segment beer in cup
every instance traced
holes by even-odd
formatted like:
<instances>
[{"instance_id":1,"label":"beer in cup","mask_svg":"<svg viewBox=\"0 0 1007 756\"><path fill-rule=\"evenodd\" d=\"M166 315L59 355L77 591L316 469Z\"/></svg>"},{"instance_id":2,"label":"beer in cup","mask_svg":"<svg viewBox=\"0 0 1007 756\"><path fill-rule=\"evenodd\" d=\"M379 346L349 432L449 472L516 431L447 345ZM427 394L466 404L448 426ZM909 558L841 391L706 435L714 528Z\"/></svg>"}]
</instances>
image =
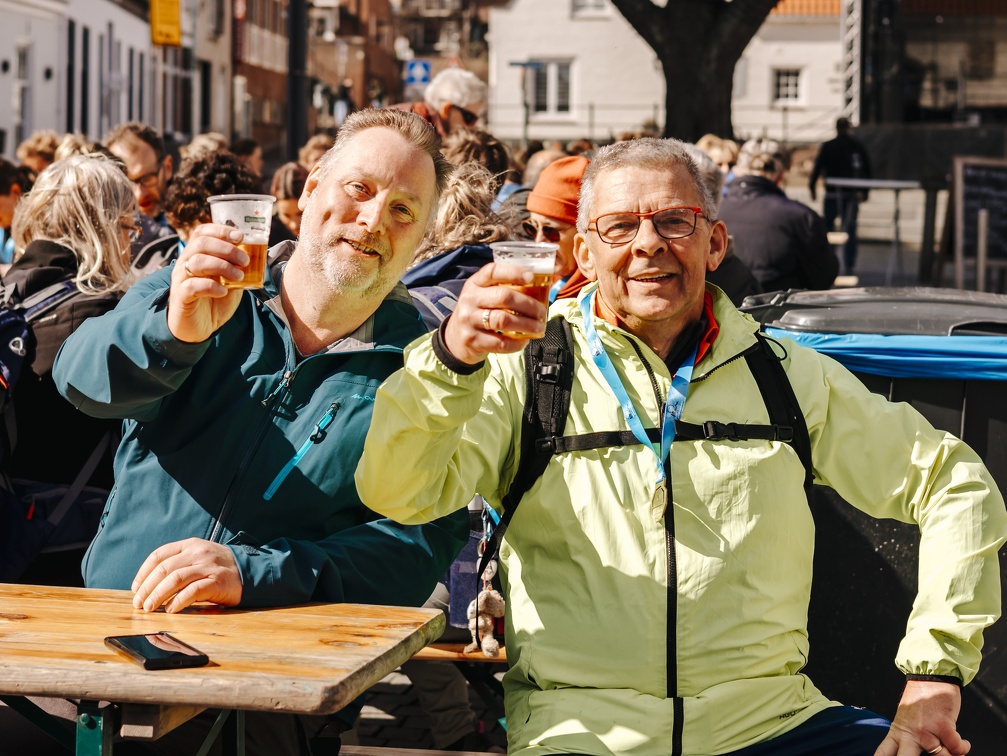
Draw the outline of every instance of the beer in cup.
<instances>
[{"instance_id":1,"label":"beer in cup","mask_svg":"<svg viewBox=\"0 0 1007 756\"><path fill-rule=\"evenodd\" d=\"M534 277L531 283L522 285L512 285L511 287L540 301L545 307L549 308L549 293L554 281L555 258L559 245L554 243L523 241L503 241L490 244L493 254L494 262L503 262L519 266L531 271ZM513 336L527 336L525 334L505 332Z\"/></svg>"},{"instance_id":2,"label":"beer in cup","mask_svg":"<svg viewBox=\"0 0 1007 756\"><path fill-rule=\"evenodd\" d=\"M549 307L549 292L554 279L555 258L559 245L554 243L521 241L501 241L490 244L495 262L503 262L519 266L531 271L535 277L530 284L513 286L512 287L540 301L544 306Z\"/></svg>"},{"instance_id":3,"label":"beer in cup","mask_svg":"<svg viewBox=\"0 0 1007 756\"><path fill-rule=\"evenodd\" d=\"M266 257L274 197L267 195L238 194L212 196L207 199L210 204L212 223L235 227L244 233L243 240L237 245L249 255L249 264L242 268L245 277L240 281L233 281L221 278L221 284L229 288L252 289L263 288L265 280Z\"/></svg>"}]
</instances>

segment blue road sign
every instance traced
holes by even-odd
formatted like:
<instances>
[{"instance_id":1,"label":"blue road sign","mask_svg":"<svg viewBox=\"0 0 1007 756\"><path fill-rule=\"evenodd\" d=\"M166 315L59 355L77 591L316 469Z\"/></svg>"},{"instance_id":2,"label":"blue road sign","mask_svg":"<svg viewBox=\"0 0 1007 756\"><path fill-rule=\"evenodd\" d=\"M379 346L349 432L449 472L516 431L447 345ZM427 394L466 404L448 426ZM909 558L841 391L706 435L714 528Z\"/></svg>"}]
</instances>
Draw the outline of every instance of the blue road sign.
<instances>
[{"instance_id":1,"label":"blue road sign","mask_svg":"<svg viewBox=\"0 0 1007 756\"><path fill-rule=\"evenodd\" d=\"M429 60L419 59L415 59L406 62L404 81L407 84L425 84L429 83L430 79L431 66Z\"/></svg>"}]
</instances>

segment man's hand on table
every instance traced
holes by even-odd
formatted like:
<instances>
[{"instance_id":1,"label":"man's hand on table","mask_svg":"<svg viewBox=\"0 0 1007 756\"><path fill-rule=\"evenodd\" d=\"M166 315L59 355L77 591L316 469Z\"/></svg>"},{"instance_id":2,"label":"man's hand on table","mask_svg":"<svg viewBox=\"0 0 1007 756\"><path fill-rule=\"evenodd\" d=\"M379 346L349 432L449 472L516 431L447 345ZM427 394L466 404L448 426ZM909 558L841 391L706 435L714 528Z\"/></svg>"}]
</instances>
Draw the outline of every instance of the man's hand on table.
<instances>
[{"instance_id":1,"label":"man's hand on table","mask_svg":"<svg viewBox=\"0 0 1007 756\"><path fill-rule=\"evenodd\" d=\"M152 612L163 606L168 613L178 612L195 602L205 601L225 606L235 606L241 602L242 585L237 565L229 547L203 539L191 538L162 546L151 553L140 568L132 584L134 608Z\"/></svg>"},{"instance_id":2,"label":"man's hand on table","mask_svg":"<svg viewBox=\"0 0 1007 756\"><path fill-rule=\"evenodd\" d=\"M912 680L907 683L888 735L875 752L875 756L918 756L922 753L936 754L940 756L963 756L970 751L970 743L960 737L955 727L961 704L961 692L959 687L952 683Z\"/></svg>"}]
</instances>

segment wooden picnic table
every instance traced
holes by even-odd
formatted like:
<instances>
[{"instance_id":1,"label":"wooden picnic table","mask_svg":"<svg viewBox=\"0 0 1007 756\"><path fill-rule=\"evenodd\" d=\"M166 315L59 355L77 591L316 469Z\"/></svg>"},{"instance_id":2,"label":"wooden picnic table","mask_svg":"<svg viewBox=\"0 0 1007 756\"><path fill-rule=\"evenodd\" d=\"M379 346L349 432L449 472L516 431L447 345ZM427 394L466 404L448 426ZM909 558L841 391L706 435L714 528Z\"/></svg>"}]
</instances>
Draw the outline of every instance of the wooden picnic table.
<instances>
[{"instance_id":1,"label":"wooden picnic table","mask_svg":"<svg viewBox=\"0 0 1007 756\"><path fill-rule=\"evenodd\" d=\"M345 604L312 604L257 610L200 605L173 615L134 610L129 591L0 584L0 697L22 712L25 695L83 700L77 720L76 745L77 754L108 754L111 750L111 712L97 711L94 702L107 701L121 706L118 715L123 737L156 738L207 708L323 715L337 712L443 632L444 613L428 609ZM152 633L165 630L209 655L209 666L149 672L104 645L105 636Z\"/></svg>"}]
</instances>

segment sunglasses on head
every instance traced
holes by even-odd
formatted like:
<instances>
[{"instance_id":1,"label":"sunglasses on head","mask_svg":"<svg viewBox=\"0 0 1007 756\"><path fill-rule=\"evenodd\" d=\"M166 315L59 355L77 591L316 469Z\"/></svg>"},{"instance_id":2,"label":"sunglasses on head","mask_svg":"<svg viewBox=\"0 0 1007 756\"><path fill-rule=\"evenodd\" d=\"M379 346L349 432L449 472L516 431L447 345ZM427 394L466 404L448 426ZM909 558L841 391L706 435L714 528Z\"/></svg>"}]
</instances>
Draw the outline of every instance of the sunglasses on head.
<instances>
[{"instance_id":1,"label":"sunglasses on head","mask_svg":"<svg viewBox=\"0 0 1007 756\"><path fill-rule=\"evenodd\" d=\"M529 220L522 223L522 230L529 239L535 239L539 230L548 242L553 243L558 243L562 233L560 229L549 226L538 226Z\"/></svg>"},{"instance_id":2,"label":"sunglasses on head","mask_svg":"<svg viewBox=\"0 0 1007 756\"><path fill-rule=\"evenodd\" d=\"M480 116L462 107L452 104L452 108L458 112L462 118L465 125L470 127L475 125L479 119Z\"/></svg>"}]
</instances>

